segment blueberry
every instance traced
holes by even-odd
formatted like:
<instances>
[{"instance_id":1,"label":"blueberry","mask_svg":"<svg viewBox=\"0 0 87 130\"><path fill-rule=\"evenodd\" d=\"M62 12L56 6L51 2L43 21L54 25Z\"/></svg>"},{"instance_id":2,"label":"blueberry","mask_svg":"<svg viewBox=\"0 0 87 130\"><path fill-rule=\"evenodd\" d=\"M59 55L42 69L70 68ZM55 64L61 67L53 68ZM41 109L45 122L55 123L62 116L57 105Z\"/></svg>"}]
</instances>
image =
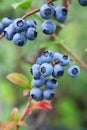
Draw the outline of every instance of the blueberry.
<instances>
[{"instance_id":1,"label":"blueberry","mask_svg":"<svg viewBox=\"0 0 87 130\"><path fill-rule=\"evenodd\" d=\"M51 51L47 51L43 52L43 53L41 57L43 61L43 63L48 63L52 62L54 57L54 53Z\"/></svg>"},{"instance_id":2,"label":"blueberry","mask_svg":"<svg viewBox=\"0 0 87 130\"><path fill-rule=\"evenodd\" d=\"M73 65L69 67L68 71L68 75L72 77L77 77L80 73L80 69L77 65Z\"/></svg>"},{"instance_id":3,"label":"blueberry","mask_svg":"<svg viewBox=\"0 0 87 130\"><path fill-rule=\"evenodd\" d=\"M4 26L1 22L0 25L0 33L1 35L4 29Z\"/></svg>"},{"instance_id":4,"label":"blueberry","mask_svg":"<svg viewBox=\"0 0 87 130\"><path fill-rule=\"evenodd\" d=\"M41 56L37 58L36 63L40 65L44 63L42 57L43 56Z\"/></svg>"},{"instance_id":5,"label":"blueberry","mask_svg":"<svg viewBox=\"0 0 87 130\"><path fill-rule=\"evenodd\" d=\"M44 76L50 76L52 74L53 70L53 68L51 64L47 63L43 63L40 67L40 73Z\"/></svg>"},{"instance_id":6,"label":"blueberry","mask_svg":"<svg viewBox=\"0 0 87 130\"><path fill-rule=\"evenodd\" d=\"M27 27L27 25L25 21L25 20L22 19L22 18L18 18L13 21L14 28L15 28L17 32L21 32L26 31Z\"/></svg>"},{"instance_id":7,"label":"blueberry","mask_svg":"<svg viewBox=\"0 0 87 130\"><path fill-rule=\"evenodd\" d=\"M53 59L55 60L53 61L60 61L60 60L63 55L60 53L59 52L55 52L54 55Z\"/></svg>"},{"instance_id":8,"label":"blueberry","mask_svg":"<svg viewBox=\"0 0 87 130\"><path fill-rule=\"evenodd\" d=\"M2 19L2 24L3 22L4 27L8 27L13 21L11 18L7 17L6 17Z\"/></svg>"},{"instance_id":9,"label":"blueberry","mask_svg":"<svg viewBox=\"0 0 87 130\"><path fill-rule=\"evenodd\" d=\"M43 98L47 100L52 100L54 97L54 91L50 89L47 89L43 91Z\"/></svg>"},{"instance_id":10,"label":"blueberry","mask_svg":"<svg viewBox=\"0 0 87 130\"><path fill-rule=\"evenodd\" d=\"M87 0L78 0L80 4L80 5L85 6L87 6Z\"/></svg>"},{"instance_id":11,"label":"blueberry","mask_svg":"<svg viewBox=\"0 0 87 130\"><path fill-rule=\"evenodd\" d=\"M63 55L60 59L60 65L63 66L67 66L70 62L70 57L69 59L68 55Z\"/></svg>"},{"instance_id":12,"label":"blueberry","mask_svg":"<svg viewBox=\"0 0 87 130\"><path fill-rule=\"evenodd\" d=\"M16 32L15 31L13 24L11 24L6 28L4 30L4 35L7 40L12 40L14 35L15 35Z\"/></svg>"},{"instance_id":13,"label":"blueberry","mask_svg":"<svg viewBox=\"0 0 87 130\"><path fill-rule=\"evenodd\" d=\"M51 21L46 21L42 24L41 28L43 32L44 33L48 35L53 34L56 30L56 25Z\"/></svg>"},{"instance_id":14,"label":"blueberry","mask_svg":"<svg viewBox=\"0 0 87 130\"><path fill-rule=\"evenodd\" d=\"M52 76L56 78L58 78L62 77L64 73L64 68L60 65L58 64L53 67L53 71Z\"/></svg>"},{"instance_id":15,"label":"blueberry","mask_svg":"<svg viewBox=\"0 0 87 130\"><path fill-rule=\"evenodd\" d=\"M67 16L67 9L63 6L57 6L55 9L55 11L54 16L56 20L60 22L64 22L66 20Z\"/></svg>"},{"instance_id":16,"label":"blueberry","mask_svg":"<svg viewBox=\"0 0 87 130\"><path fill-rule=\"evenodd\" d=\"M37 36L37 32L35 28L31 27L27 29L26 34L25 34L27 39L30 40L35 40Z\"/></svg>"},{"instance_id":17,"label":"blueberry","mask_svg":"<svg viewBox=\"0 0 87 130\"><path fill-rule=\"evenodd\" d=\"M58 87L58 83L56 79L52 78L48 78L47 80L46 78L45 84L47 89L56 89L54 88Z\"/></svg>"},{"instance_id":18,"label":"blueberry","mask_svg":"<svg viewBox=\"0 0 87 130\"><path fill-rule=\"evenodd\" d=\"M54 13L54 9L48 4L44 4L40 9L40 16L44 19L51 19L49 18L53 17Z\"/></svg>"},{"instance_id":19,"label":"blueberry","mask_svg":"<svg viewBox=\"0 0 87 130\"><path fill-rule=\"evenodd\" d=\"M43 100L43 91L39 88L35 88L35 87L31 89L30 94L30 95L34 100L39 101Z\"/></svg>"},{"instance_id":20,"label":"blueberry","mask_svg":"<svg viewBox=\"0 0 87 130\"><path fill-rule=\"evenodd\" d=\"M26 44L27 40L24 34L20 33L16 33L13 37L13 41L15 45L20 46L22 46Z\"/></svg>"},{"instance_id":21,"label":"blueberry","mask_svg":"<svg viewBox=\"0 0 87 130\"><path fill-rule=\"evenodd\" d=\"M32 72L33 76L37 78L38 77L40 77L40 65L38 64L34 64L31 69L31 74Z\"/></svg>"},{"instance_id":22,"label":"blueberry","mask_svg":"<svg viewBox=\"0 0 87 130\"><path fill-rule=\"evenodd\" d=\"M43 86L45 82L44 76L43 78L42 76L38 78L34 77L34 80L33 78L32 82L35 87L39 87L38 88Z\"/></svg>"},{"instance_id":23,"label":"blueberry","mask_svg":"<svg viewBox=\"0 0 87 130\"><path fill-rule=\"evenodd\" d=\"M36 30L36 25L37 25L36 21L32 20L33 19L30 19L26 20L26 23L28 28L31 27L35 28Z\"/></svg>"}]
</instances>

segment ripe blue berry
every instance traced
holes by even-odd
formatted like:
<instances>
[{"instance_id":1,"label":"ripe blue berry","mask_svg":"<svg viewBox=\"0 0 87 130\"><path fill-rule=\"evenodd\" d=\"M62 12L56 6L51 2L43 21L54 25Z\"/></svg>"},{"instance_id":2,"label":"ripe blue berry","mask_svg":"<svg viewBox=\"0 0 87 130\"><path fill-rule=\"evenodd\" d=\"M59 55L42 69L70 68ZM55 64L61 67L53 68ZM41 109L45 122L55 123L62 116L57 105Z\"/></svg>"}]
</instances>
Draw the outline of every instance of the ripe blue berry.
<instances>
[{"instance_id":1,"label":"ripe blue berry","mask_svg":"<svg viewBox=\"0 0 87 130\"><path fill-rule=\"evenodd\" d=\"M35 88L35 87L31 89L30 94L30 95L33 99L37 101L41 101L43 98L43 91L39 88Z\"/></svg>"},{"instance_id":2,"label":"ripe blue berry","mask_svg":"<svg viewBox=\"0 0 87 130\"><path fill-rule=\"evenodd\" d=\"M54 13L54 11L52 7L48 4L44 4L40 9L40 14L43 19L51 19L49 18L53 17Z\"/></svg>"},{"instance_id":3,"label":"ripe blue berry","mask_svg":"<svg viewBox=\"0 0 87 130\"><path fill-rule=\"evenodd\" d=\"M27 39L30 40L35 40L37 36L37 32L35 28L31 27L27 29L26 34L25 34Z\"/></svg>"},{"instance_id":4,"label":"ripe blue berry","mask_svg":"<svg viewBox=\"0 0 87 130\"><path fill-rule=\"evenodd\" d=\"M36 63L40 65L44 62L43 61L42 56L41 56L37 58Z\"/></svg>"},{"instance_id":5,"label":"ripe blue berry","mask_svg":"<svg viewBox=\"0 0 87 130\"><path fill-rule=\"evenodd\" d=\"M20 33L16 33L13 37L13 41L15 45L20 46L22 46L26 44L27 40L24 34Z\"/></svg>"},{"instance_id":6,"label":"ripe blue berry","mask_svg":"<svg viewBox=\"0 0 87 130\"><path fill-rule=\"evenodd\" d=\"M70 57L69 59L68 55L63 55L60 59L60 65L63 66L67 66L70 62Z\"/></svg>"},{"instance_id":7,"label":"ripe blue berry","mask_svg":"<svg viewBox=\"0 0 87 130\"><path fill-rule=\"evenodd\" d=\"M43 62L44 63L48 63L52 62L54 57L54 53L51 51L45 51L44 53L43 51L42 57L41 55Z\"/></svg>"},{"instance_id":8,"label":"ripe blue berry","mask_svg":"<svg viewBox=\"0 0 87 130\"><path fill-rule=\"evenodd\" d=\"M2 24L3 22L4 27L8 27L13 21L13 20L7 17L6 17L2 19Z\"/></svg>"},{"instance_id":9,"label":"ripe blue berry","mask_svg":"<svg viewBox=\"0 0 87 130\"><path fill-rule=\"evenodd\" d=\"M38 88L43 86L45 82L44 76L43 78L42 76L38 78L33 77L35 78L32 80L33 85L36 87L38 87Z\"/></svg>"},{"instance_id":10,"label":"ripe blue berry","mask_svg":"<svg viewBox=\"0 0 87 130\"><path fill-rule=\"evenodd\" d=\"M55 11L54 16L56 20L60 22L64 22L66 20L67 16L67 9L63 6L57 6L55 9Z\"/></svg>"},{"instance_id":11,"label":"ripe blue berry","mask_svg":"<svg viewBox=\"0 0 87 130\"><path fill-rule=\"evenodd\" d=\"M7 40L12 40L14 35L15 35L16 32L15 31L13 24L11 24L6 28L4 30L4 35Z\"/></svg>"},{"instance_id":12,"label":"ripe blue berry","mask_svg":"<svg viewBox=\"0 0 87 130\"><path fill-rule=\"evenodd\" d=\"M54 66L52 76L56 78L58 78L62 77L64 73L64 68L60 65L58 64Z\"/></svg>"},{"instance_id":13,"label":"ripe blue berry","mask_svg":"<svg viewBox=\"0 0 87 130\"><path fill-rule=\"evenodd\" d=\"M51 21L46 21L42 24L41 28L43 32L44 33L48 35L53 34L56 30L56 25Z\"/></svg>"},{"instance_id":14,"label":"ripe blue berry","mask_svg":"<svg viewBox=\"0 0 87 130\"><path fill-rule=\"evenodd\" d=\"M43 63L40 67L40 73L44 76L50 76L52 74L53 70L53 68L51 64L47 63Z\"/></svg>"},{"instance_id":15,"label":"ripe blue berry","mask_svg":"<svg viewBox=\"0 0 87 130\"><path fill-rule=\"evenodd\" d=\"M43 91L43 98L47 100L52 100L54 97L54 91L50 89L47 89Z\"/></svg>"},{"instance_id":16,"label":"ripe blue berry","mask_svg":"<svg viewBox=\"0 0 87 130\"><path fill-rule=\"evenodd\" d=\"M33 76L37 78L38 77L40 77L40 65L38 64L34 64L31 69L31 74L32 72Z\"/></svg>"},{"instance_id":17,"label":"ripe blue berry","mask_svg":"<svg viewBox=\"0 0 87 130\"><path fill-rule=\"evenodd\" d=\"M14 28L15 28L17 32L25 31L27 29L27 25L25 21L26 20L20 19L22 18L18 18L13 21Z\"/></svg>"},{"instance_id":18,"label":"ripe blue berry","mask_svg":"<svg viewBox=\"0 0 87 130\"><path fill-rule=\"evenodd\" d=\"M63 55L61 53L57 52L54 53L54 59L53 57L54 61L58 60L56 61L60 61L60 60Z\"/></svg>"},{"instance_id":19,"label":"ripe blue berry","mask_svg":"<svg viewBox=\"0 0 87 130\"><path fill-rule=\"evenodd\" d=\"M47 80L46 78L45 84L47 89L56 89L54 88L58 87L58 83L57 80L56 80L53 78L48 78Z\"/></svg>"},{"instance_id":20,"label":"ripe blue berry","mask_svg":"<svg viewBox=\"0 0 87 130\"><path fill-rule=\"evenodd\" d=\"M80 69L77 65L73 65L69 67L68 71L68 75L72 77L77 77L80 73Z\"/></svg>"},{"instance_id":21,"label":"ripe blue berry","mask_svg":"<svg viewBox=\"0 0 87 130\"><path fill-rule=\"evenodd\" d=\"M3 32L4 28L3 24L1 22L0 24L0 34Z\"/></svg>"},{"instance_id":22,"label":"ripe blue berry","mask_svg":"<svg viewBox=\"0 0 87 130\"><path fill-rule=\"evenodd\" d=\"M78 0L80 4L80 5L85 6L87 6L87 0Z\"/></svg>"},{"instance_id":23,"label":"ripe blue berry","mask_svg":"<svg viewBox=\"0 0 87 130\"><path fill-rule=\"evenodd\" d=\"M26 19L26 23L28 28L31 27L35 28L36 30L36 27L37 23L33 20L32 19L28 19L27 21Z\"/></svg>"}]
</instances>

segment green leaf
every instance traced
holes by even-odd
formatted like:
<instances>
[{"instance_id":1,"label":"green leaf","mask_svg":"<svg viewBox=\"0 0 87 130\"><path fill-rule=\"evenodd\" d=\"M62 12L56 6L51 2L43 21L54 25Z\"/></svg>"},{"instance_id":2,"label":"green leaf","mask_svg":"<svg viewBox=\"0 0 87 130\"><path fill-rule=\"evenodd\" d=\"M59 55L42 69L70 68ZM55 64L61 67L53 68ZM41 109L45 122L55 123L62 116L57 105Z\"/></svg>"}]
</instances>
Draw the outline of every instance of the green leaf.
<instances>
[{"instance_id":1,"label":"green leaf","mask_svg":"<svg viewBox=\"0 0 87 130\"><path fill-rule=\"evenodd\" d=\"M27 76L26 78L23 74L19 73L14 73L7 75L7 79L13 83L17 85L22 86L26 88L27 88L27 87L29 84L29 79L28 81Z\"/></svg>"},{"instance_id":2,"label":"green leaf","mask_svg":"<svg viewBox=\"0 0 87 130\"><path fill-rule=\"evenodd\" d=\"M31 3L32 0L25 0L22 2L12 4L12 6L15 10L17 8L28 9L30 7Z\"/></svg>"},{"instance_id":3,"label":"green leaf","mask_svg":"<svg viewBox=\"0 0 87 130\"><path fill-rule=\"evenodd\" d=\"M54 45L56 43L53 41L49 41L51 40L43 42L43 44L40 44L40 48L49 48L49 47Z\"/></svg>"},{"instance_id":4,"label":"green leaf","mask_svg":"<svg viewBox=\"0 0 87 130\"><path fill-rule=\"evenodd\" d=\"M85 52L87 52L87 48L86 47Z\"/></svg>"},{"instance_id":5,"label":"green leaf","mask_svg":"<svg viewBox=\"0 0 87 130\"><path fill-rule=\"evenodd\" d=\"M12 112L11 110L11 120L15 122L16 123L18 123L20 118L20 114L18 108L14 107L16 108L13 108Z\"/></svg>"}]
</instances>

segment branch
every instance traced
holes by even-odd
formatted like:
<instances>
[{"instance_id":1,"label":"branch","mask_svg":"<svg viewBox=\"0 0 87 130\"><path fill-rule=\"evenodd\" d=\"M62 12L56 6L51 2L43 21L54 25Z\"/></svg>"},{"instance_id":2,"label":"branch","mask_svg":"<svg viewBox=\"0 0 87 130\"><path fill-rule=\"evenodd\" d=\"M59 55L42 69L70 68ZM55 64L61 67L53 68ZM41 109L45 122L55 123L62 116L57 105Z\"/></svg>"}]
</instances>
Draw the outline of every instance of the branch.
<instances>
[{"instance_id":1,"label":"branch","mask_svg":"<svg viewBox=\"0 0 87 130\"><path fill-rule=\"evenodd\" d=\"M67 47L62 43L59 43L58 45L71 55L80 65L80 66L86 70L87 70L87 66L78 56ZM52 37L54 40L58 40L58 38L56 34L53 34Z\"/></svg>"}]
</instances>

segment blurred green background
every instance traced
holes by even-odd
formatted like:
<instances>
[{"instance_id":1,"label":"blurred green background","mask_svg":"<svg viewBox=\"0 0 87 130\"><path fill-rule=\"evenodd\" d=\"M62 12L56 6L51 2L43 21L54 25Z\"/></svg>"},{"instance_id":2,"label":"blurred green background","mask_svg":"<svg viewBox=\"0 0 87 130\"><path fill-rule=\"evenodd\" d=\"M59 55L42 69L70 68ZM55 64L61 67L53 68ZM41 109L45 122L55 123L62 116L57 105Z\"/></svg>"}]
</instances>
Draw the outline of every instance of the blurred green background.
<instances>
[{"instance_id":1,"label":"blurred green background","mask_svg":"<svg viewBox=\"0 0 87 130\"><path fill-rule=\"evenodd\" d=\"M38 118L41 116L45 115L45 118L40 126L37 127L37 130L53 130L51 129L60 130L87 130L87 73L82 67L80 76L74 79L75 78L70 78L67 74L67 66L66 71L66 72L63 78L59 79L59 86L57 90L56 91L56 96L54 100L53 101L53 105L54 109L51 111L37 111L31 116L26 118L27 123L28 121L29 127L27 128L21 128L21 130L28 129L35 129L34 125ZM23 97L22 93L23 89L20 87L9 82L6 78L7 75L14 72L20 72L27 76L31 81L32 77L29 70L31 66L27 63L20 59L23 54L26 57L31 57L35 51L36 52L40 47L45 47L45 48L56 52L57 51L67 54L64 50L59 47L49 40L48 42L47 40L47 36L42 33L40 27L42 20L39 16L38 14L30 17L28 18L33 18L37 23L38 37L35 41L31 42L29 41L26 46L22 47L18 47L13 44L12 41L8 41L4 39L4 38L0 40L0 123L6 120L10 120L10 111L11 111L13 107L18 106L21 111L22 111L25 106L27 101L27 97ZM77 0L72 0L72 4L71 8L69 12L68 21L66 25L62 25L62 29L58 35L59 39L63 39L65 45L67 46L74 52L87 64L87 53L85 50L87 47L87 7L84 7L80 6ZM22 0L0 0L0 19L1 21L3 17L10 17L13 19L23 16L28 10L28 9L22 9L18 8L14 10L11 5L16 2L20 2ZM38 4L37 5L37 1L33 0L32 1L31 7L35 7L35 8L39 7L43 4L45 0L38 0ZM62 4L62 0L59 0L55 2L58 5ZM50 44L47 47L46 42ZM32 9L30 8L29 8L30 11ZM57 22L58 26L60 25Z\"/></svg>"}]
</instances>

